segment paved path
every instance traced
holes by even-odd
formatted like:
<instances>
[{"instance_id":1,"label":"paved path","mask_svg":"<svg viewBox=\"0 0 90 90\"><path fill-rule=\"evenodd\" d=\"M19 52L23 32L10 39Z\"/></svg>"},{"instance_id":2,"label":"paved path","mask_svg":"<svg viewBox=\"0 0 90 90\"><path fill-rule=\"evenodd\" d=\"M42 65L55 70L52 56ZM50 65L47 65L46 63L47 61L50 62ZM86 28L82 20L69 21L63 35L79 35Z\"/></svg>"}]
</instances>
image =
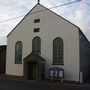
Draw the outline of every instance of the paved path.
<instances>
[{"instance_id":1,"label":"paved path","mask_svg":"<svg viewBox=\"0 0 90 90\"><path fill-rule=\"evenodd\" d=\"M90 90L90 85L88 84L81 85L79 84L66 84L56 83L52 83L48 82L50 83L46 82L39 82L25 81L12 80L6 79L0 79L0 90Z\"/></svg>"}]
</instances>

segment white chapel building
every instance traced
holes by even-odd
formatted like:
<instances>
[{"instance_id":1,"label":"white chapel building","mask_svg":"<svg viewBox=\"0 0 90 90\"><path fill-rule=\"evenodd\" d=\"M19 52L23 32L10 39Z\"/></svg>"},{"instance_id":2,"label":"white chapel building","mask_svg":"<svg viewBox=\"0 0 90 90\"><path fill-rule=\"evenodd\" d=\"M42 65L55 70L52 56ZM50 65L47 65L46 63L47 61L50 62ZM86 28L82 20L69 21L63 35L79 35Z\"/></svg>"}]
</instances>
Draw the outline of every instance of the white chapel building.
<instances>
[{"instance_id":1,"label":"white chapel building","mask_svg":"<svg viewBox=\"0 0 90 90\"><path fill-rule=\"evenodd\" d=\"M70 22L62 17L53 12L39 3L35 5L30 11L20 22L8 35L7 38L7 46L6 65L6 75L23 77L24 79L31 80L40 80L44 78L45 79L49 79L49 69L53 67L58 67L64 69L64 80L80 82L78 81L83 80L89 75L90 69L90 43L80 29L80 28Z\"/></svg>"}]
</instances>

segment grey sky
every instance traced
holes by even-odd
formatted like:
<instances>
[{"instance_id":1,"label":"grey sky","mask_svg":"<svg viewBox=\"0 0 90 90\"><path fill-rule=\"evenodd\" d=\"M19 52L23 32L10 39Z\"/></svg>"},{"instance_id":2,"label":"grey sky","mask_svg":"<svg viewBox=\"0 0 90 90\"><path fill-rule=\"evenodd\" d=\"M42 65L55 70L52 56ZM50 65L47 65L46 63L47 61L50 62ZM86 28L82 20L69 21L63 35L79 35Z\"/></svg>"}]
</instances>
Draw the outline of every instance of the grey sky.
<instances>
[{"instance_id":1,"label":"grey sky","mask_svg":"<svg viewBox=\"0 0 90 90\"><path fill-rule=\"evenodd\" d=\"M90 13L90 0L81 0L83 1L79 2L69 5L65 6L52 9L52 11L53 11L62 16L73 23L80 27L81 29L89 40L90 40L90 15L89 17ZM2 22L2 21L17 17L18 16L24 15L28 13L28 11L30 11L32 7L36 4L38 0L0 0L0 22ZM7 40L6 42L6 38L7 34L11 32L11 31L18 23L23 17L16 19L11 21L0 23L0 45L5 44L6 44ZM48 8L59 5L65 3L73 1L76 1L74 0L41 0L40 3L46 7Z\"/></svg>"}]
</instances>

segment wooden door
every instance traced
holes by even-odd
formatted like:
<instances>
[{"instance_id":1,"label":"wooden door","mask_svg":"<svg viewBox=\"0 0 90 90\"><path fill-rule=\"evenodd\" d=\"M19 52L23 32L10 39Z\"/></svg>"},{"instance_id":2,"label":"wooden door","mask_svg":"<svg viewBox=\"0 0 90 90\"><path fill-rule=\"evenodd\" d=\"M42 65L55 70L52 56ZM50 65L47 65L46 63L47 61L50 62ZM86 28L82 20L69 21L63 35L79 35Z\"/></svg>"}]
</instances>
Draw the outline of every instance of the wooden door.
<instances>
[{"instance_id":1,"label":"wooden door","mask_svg":"<svg viewBox=\"0 0 90 90\"><path fill-rule=\"evenodd\" d=\"M29 65L29 79L32 80L36 80L37 75L36 77L37 74L36 71L37 73L36 63L34 62L30 62Z\"/></svg>"}]
</instances>

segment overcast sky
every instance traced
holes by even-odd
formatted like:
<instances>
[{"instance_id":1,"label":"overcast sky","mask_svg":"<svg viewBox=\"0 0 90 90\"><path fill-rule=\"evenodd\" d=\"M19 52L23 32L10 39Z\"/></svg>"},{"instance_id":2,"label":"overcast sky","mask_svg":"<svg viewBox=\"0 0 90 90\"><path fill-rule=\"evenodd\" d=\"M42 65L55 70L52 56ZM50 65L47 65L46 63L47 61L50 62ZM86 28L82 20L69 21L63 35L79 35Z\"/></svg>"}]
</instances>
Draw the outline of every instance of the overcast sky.
<instances>
[{"instance_id":1,"label":"overcast sky","mask_svg":"<svg viewBox=\"0 0 90 90\"><path fill-rule=\"evenodd\" d=\"M17 17L23 15L27 14L31 9L34 5L35 6L38 0L0 0L0 45L8 44L7 43L7 36L12 30L19 22L23 17L9 21L1 23L3 21ZM52 9L51 10L62 16L73 23L80 27L81 29L88 39L90 41L90 16L89 17L90 13L90 0L82 0L82 1L75 3L65 6ZM40 0L40 3L46 7L48 8L59 5L65 3L73 1L76 1L74 0Z\"/></svg>"}]
</instances>

